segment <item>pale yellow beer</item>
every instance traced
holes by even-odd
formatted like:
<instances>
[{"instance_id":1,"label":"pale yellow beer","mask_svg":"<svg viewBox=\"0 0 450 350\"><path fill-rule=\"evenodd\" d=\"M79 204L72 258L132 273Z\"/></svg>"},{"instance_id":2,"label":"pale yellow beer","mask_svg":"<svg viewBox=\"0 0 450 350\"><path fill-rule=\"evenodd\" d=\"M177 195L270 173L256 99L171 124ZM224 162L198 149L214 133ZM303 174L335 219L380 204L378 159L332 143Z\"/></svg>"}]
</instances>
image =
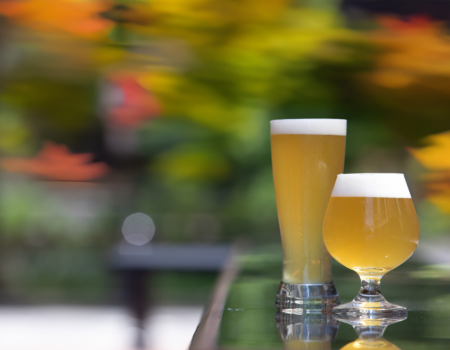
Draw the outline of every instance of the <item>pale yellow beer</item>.
<instances>
[{"instance_id":1,"label":"pale yellow beer","mask_svg":"<svg viewBox=\"0 0 450 350\"><path fill-rule=\"evenodd\" d=\"M368 339L358 339L355 341L344 346L341 350L372 350L376 349L391 350L400 350L398 347L383 338L370 338Z\"/></svg>"},{"instance_id":2,"label":"pale yellow beer","mask_svg":"<svg viewBox=\"0 0 450 350\"><path fill-rule=\"evenodd\" d=\"M283 345L283 350L331 350L331 340L317 341L310 341L292 340L294 341L284 342Z\"/></svg>"},{"instance_id":3,"label":"pale yellow beer","mask_svg":"<svg viewBox=\"0 0 450 350\"><path fill-rule=\"evenodd\" d=\"M380 277L401 264L409 258L417 247L419 236L419 226L414 206L404 178L402 174L350 174L338 176L326 214L323 228L325 245L332 256L343 265L366 277Z\"/></svg>"},{"instance_id":4,"label":"pale yellow beer","mask_svg":"<svg viewBox=\"0 0 450 350\"><path fill-rule=\"evenodd\" d=\"M273 174L277 207L283 250L283 274L282 281L291 284L316 284L332 282L330 262L330 257L324 245L322 231L323 220L337 174L342 173L344 165L346 121L342 120L326 120L322 119L310 120L286 120L287 127L283 128L274 127L274 123L284 121L272 121L271 138L272 160ZM304 121L312 121L310 128Z\"/></svg>"},{"instance_id":5,"label":"pale yellow beer","mask_svg":"<svg viewBox=\"0 0 450 350\"><path fill-rule=\"evenodd\" d=\"M417 247L419 236L419 227L414 206L411 198L350 197L332 197L329 204L329 212L324 223L324 241L329 252L339 263L361 274L368 276L372 274L382 275L400 265L410 257Z\"/></svg>"}]
</instances>

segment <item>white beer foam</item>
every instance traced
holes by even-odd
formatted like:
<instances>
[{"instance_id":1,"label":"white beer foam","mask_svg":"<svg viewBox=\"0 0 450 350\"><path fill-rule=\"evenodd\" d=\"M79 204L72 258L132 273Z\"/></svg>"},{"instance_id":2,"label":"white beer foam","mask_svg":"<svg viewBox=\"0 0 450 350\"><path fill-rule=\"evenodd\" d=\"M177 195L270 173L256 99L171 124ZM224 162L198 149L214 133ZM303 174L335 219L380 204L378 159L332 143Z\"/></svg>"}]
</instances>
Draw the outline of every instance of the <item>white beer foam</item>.
<instances>
[{"instance_id":1,"label":"white beer foam","mask_svg":"<svg viewBox=\"0 0 450 350\"><path fill-rule=\"evenodd\" d=\"M335 135L346 136L346 131L347 121L343 119L282 119L278 120L273 120L270 122L271 126L271 134L304 134L327 135Z\"/></svg>"},{"instance_id":2,"label":"white beer foam","mask_svg":"<svg viewBox=\"0 0 450 350\"><path fill-rule=\"evenodd\" d=\"M411 198L411 196L405 179L403 174L381 173L365 174L342 174L338 175L332 194L332 197L373 197L396 198Z\"/></svg>"}]
</instances>

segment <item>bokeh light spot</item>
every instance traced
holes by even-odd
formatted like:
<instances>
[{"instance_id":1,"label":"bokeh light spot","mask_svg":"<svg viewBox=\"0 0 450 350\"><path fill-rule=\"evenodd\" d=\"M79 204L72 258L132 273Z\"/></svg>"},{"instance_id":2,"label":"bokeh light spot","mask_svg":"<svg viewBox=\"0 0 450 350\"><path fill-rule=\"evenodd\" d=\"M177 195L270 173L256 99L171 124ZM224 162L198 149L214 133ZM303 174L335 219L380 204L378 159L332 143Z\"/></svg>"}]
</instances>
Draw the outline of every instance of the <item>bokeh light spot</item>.
<instances>
[{"instance_id":1,"label":"bokeh light spot","mask_svg":"<svg viewBox=\"0 0 450 350\"><path fill-rule=\"evenodd\" d=\"M122 228L122 233L126 241L131 244L141 246L151 241L154 235L155 231L155 226L153 221L151 217L142 213L135 213L128 216L124 221Z\"/></svg>"}]
</instances>

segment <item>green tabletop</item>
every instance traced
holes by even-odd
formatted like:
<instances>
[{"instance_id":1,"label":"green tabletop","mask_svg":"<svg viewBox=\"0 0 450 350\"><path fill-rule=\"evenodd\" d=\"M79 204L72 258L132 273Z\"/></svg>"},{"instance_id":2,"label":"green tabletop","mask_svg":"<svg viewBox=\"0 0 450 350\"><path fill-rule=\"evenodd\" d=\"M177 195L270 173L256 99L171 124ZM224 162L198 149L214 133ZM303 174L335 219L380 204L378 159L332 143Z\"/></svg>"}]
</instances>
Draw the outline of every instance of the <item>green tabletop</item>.
<instances>
[{"instance_id":1,"label":"green tabletop","mask_svg":"<svg viewBox=\"0 0 450 350\"><path fill-rule=\"evenodd\" d=\"M207 311L194 339L192 348L195 348L195 338L206 332L211 333L215 332L213 327L206 331L207 326L215 322L217 334L208 336L214 340L216 348L227 349L340 349L359 338L351 325L333 320L302 319L282 320L278 317L278 324L274 302L280 280L282 264L281 259L281 246L269 246L257 249L246 255L240 257L240 267L229 283L226 296L222 290L223 303L220 310L216 310L213 320ZM381 291L388 301L408 308L408 316L406 320L388 326L383 336L387 343L378 348L391 349L450 349L450 271L443 266L426 265L411 259L382 278ZM360 284L358 275L337 263L333 263L333 275L342 303L348 302L357 294ZM282 337L286 340L283 344Z\"/></svg>"}]
</instances>

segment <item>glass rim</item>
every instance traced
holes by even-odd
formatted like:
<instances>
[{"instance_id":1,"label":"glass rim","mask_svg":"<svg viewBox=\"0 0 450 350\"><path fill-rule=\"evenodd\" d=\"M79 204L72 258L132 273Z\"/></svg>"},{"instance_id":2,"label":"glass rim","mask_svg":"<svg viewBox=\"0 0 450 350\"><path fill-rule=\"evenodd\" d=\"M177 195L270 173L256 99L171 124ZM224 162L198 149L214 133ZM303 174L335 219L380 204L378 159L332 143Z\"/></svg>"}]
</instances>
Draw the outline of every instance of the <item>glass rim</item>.
<instances>
[{"instance_id":1,"label":"glass rim","mask_svg":"<svg viewBox=\"0 0 450 350\"><path fill-rule=\"evenodd\" d=\"M347 119L335 118L285 118L283 119L274 119L270 120L271 124L273 122L295 121L327 121L331 120L336 121L343 121L347 122Z\"/></svg>"},{"instance_id":2,"label":"glass rim","mask_svg":"<svg viewBox=\"0 0 450 350\"><path fill-rule=\"evenodd\" d=\"M354 175L367 176L398 176L396 175L404 176L404 173L348 173L344 174L338 174L338 176L350 176Z\"/></svg>"}]
</instances>

